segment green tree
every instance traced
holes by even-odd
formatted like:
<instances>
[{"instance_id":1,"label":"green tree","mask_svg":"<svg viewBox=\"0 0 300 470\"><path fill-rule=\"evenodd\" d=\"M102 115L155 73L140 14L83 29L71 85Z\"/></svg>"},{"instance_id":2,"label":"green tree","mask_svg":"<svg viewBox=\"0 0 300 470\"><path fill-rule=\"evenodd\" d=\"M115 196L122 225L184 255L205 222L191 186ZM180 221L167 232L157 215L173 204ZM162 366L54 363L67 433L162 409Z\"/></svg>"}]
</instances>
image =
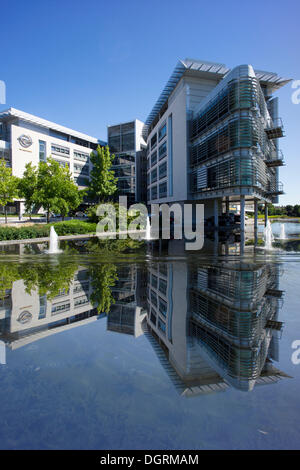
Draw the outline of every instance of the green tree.
<instances>
[{"instance_id":1,"label":"green tree","mask_svg":"<svg viewBox=\"0 0 300 470\"><path fill-rule=\"evenodd\" d=\"M115 176L114 171L111 169L115 156L109 152L109 146L103 147L98 146L96 152L91 152L90 159L93 165L93 168L90 175L91 177L89 188L89 191L92 197L96 198L98 202L111 196L116 192L117 188L117 179Z\"/></svg>"},{"instance_id":2,"label":"green tree","mask_svg":"<svg viewBox=\"0 0 300 470\"><path fill-rule=\"evenodd\" d=\"M61 214L63 220L70 210L76 209L81 203L83 199L84 195L84 190L79 190L78 186L73 181L68 167L62 169L62 179L63 177L62 186L63 192L62 192L60 200L58 204L59 209L59 213Z\"/></svg>"},{"instance_id":3,"label":"green tree","mask_svg":"<svg viewBox=\"0 0 300 470\"><path fill-rule=\"evenodd\" d=\"M37 178L37 186L34 198L34 202L41 204L46 211L47 215L47 222L50 222L50 211L61 213L63 217L72 209L76 209L80 203L82 199L77 186L73 181L68 167L64 168L60 164L50 157L46 162L40 162L39 164Z\"/></svg>"},{"instance_id":4,"label":"green tree","mask_svg":"<svg viewBox=\"0 0 300 470\"><path fill-rule=\"evenodd\" d=\"M12 175L12 171L11 168L7 167L4 159L0 159L0 205L4 206L5 212L5 223L7 223L7 207L8 203L11 203L18 197L19 191L18 187L19 183L19 179Z\"/></svg>"},{"instance_id":5,"label":"green tree","mask_svg":"<svg viewBox=\"0 0 300 470\"><path fill-rule=\"evenodd\" d=\"M25 206L26 212L30 214L30 220L31 218L32 212L35 200L37 187L37 181L38 175L37 168L30 163L26 164L25 169L23 176L20 180L19 186L20 190L20 194L25 200Z\"/></svg>"}]
</instances>

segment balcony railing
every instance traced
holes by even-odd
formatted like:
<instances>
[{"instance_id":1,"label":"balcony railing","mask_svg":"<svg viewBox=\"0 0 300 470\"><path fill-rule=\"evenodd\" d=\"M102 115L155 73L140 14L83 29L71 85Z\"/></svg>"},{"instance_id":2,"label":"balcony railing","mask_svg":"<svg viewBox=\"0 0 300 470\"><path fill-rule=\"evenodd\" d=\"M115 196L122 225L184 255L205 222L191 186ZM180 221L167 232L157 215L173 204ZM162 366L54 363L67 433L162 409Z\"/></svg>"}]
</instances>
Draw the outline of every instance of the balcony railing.
<instances>
[{"instance_id":1,"label":"balcony railing","mask_svg":"<svg viewBox=\"0 0 300 470\"><path fill-rule=\"evenodd\" d=\"M277 183L278 184L270 185L266 192L268 194L274 196L282 194L284 194L282 181Z\"/></svg>"},{"instance_id":2,"label":"balcony railing","mask_svg":"<svg viewBox=\"0 0 300 470\"><path fill-rule=\"evenodd\" d=\"M281 150L278 150L273 152L270 158L267 158L264 160L267 166L270 167L274 167L281 166L285 165L284 158L283 154Z\"/></svg>"},{"instance_id":3,"label":"balcony railing","mask_svg":"<svg viewBox=\"0 0 300 470\"><path fill-rule=\"evenodd\" d=\"M266 133L268 138L271 139L279 138L284 136L284 131L283 124L281 118L277 118L268 123L267 128L266 126L265 131Z\"/></svg>"}]
</instances>

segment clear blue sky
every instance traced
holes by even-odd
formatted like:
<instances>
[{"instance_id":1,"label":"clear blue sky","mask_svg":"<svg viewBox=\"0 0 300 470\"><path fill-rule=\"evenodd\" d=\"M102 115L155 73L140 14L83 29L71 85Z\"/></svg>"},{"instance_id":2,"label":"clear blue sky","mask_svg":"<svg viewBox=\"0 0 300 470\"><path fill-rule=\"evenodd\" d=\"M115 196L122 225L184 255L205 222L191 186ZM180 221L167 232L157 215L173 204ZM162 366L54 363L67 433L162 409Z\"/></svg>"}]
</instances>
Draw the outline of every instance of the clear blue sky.
<instances>
[{"instance_id":1,"label":"clear blue sky","mask_svg":"<svg viewBox=\"0 0 300 470\"><path fill-rule=\"evenodd\" d=\"M224 1L178 0L59 0L17 0L1 4L1 27L0 80L6 81L7 93L7 106L0 105L0 109L11 106L106 140L106 125L137 118L145 120L179 58L193 58L224 63L230 67L246 63L252 64L255 68L275 72L285 77L300 80L299 42L300 4L297 0ZM285 155L287 166L281 170L281 177L287 194L279 199L282 204L300 203L300 177L299 138L300 104L296 105L291 102L292 89L290 84L278 92L280 99L280 114L283 119L287 136L281 140L281 147Z\"/></svg>"}]
</instances>

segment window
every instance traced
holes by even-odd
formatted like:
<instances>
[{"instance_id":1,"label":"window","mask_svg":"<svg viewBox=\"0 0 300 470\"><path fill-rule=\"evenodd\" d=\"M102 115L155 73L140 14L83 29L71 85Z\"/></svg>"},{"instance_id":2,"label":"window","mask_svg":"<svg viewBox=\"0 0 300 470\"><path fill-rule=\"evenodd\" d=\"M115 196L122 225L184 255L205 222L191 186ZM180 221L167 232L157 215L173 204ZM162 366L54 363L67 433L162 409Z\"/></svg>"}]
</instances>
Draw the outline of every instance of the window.
<instances>
[{"instance_id":1,"label":"window","mask_svg":"<svg viewBox=\"0 0 300 470\"><path fill-rule=\"evenodd\" d=\"M42 319L46 317L47 301L46 295L40 297L40 309L38 319Z\"/></svg>"},{"instance_id":2,"label":"window","mask_svg":"<svg viewBox=\"0 0 300 470\"><path fill-rule=\"evenodd\" d=\"M157 306L157 298L156 294L152 289L151 291L151 302L155 305L153 306Z\"/></svg>"},{"instance_id":3,"label":"window","mask_svg":"<svg viewBox=\"0 0 300 470\"><path fill-rule=\"evenodd\" d=\"M157 143L157 135L156 133L152 136L151 141L151 149L154 149L156 147Z\"/></svg>"},{"instance_id":4,"label":"window","mask_svg":"<svg viewBox=\"0 0 300 470\"><path fill-rule=\"evenodd\" d=\"M166 127L166 123L161 127L160 128L158 132L158 137L159 141L165 137L167 132Z\"/></svg>"},{"instance_id":5,"label":"window","mask_svg":"<svg viewBox=\"0 0 300 470\"><path fill-rule=\"evenodd\" d=\"M159 160L160 160L166 156L167 150L167 145L166 140L159 148Z\"/></svg>"},{"instance_id":6,"label":"window","mask_svg":"<svg viewBox=\"0 0 300 470\"><path fill-rule=\"evenodd\" d=\"M160 318L158 318L158 328L164 335L166 332L166 325L164 321Z\"/></svg>"},{"instance_id":7,"label":"window","mask_svg":"<svg viewBox=\"0 0 300 470\"><path fill-rule=\"evenodd\" d=\"M77 297L74 301L74 307L76 308L81 307L81 306L86 304L89 303L89 299L85 296L81 296L83 297Z\"/></svg>"},{"instance_id":8,"label":"window","mask_svg":"<svg viewBox=\"0 0 300 470\"><path fill-rule=\"evenodd\" d=\"M61 160L55 159L54 160L58 163L59 163L60 166L65 167L66 167L67 163L67 162Z\"/></svg>"},{"instance_id":9,"label":"window","mask_svg":"<svg viewBox=\"0 0 300 470\"><path fill-rule=\"evenodd\" d=\"M162 163L159 167L159 179L162 179L166 177L167 175L167 162Z\"/></svg>"},{"instance_id":10,"label":"window","mask_svg":"<svg viewBox=\"0 0 300 470\"><path fill-rule=\"evenodd\" d=\"M163 299L159 297L159 311L165 318L167 314L167 304Z\"/></svg>"},{"instance_id":11,"label":"window","mask_svg":"<svg viewBox=\"0 0 300 470\"><path fill-rule=\"evenodd\" d=\"M90 147L90 146L89 142L81 139L79 139L75 137L71 137L70 140L71 142L84 147Z\"/></svg>"},{"instance_id":12,"label":"window","mask_svg":"<svg viewBox=\"0 0 300 470\"><path fill-rule=\"evenodd\" d=\"M51 147L51 152L55 154L62 155L68 158L69 158L70 152L69 148L56 145L57 144L52 144Z\"/></svg>"},{"instance_id":13,"label":"window","mask_svg":"<svg viewBox=\"0 0 300 470\"><path fill-rule=\"evenodd\" d=\"M88 160L89 162L89 154L76 151L74 151L74 159L87 162Z\"/></svg>"},{"instance_id":14,"label":"window","mask_svg":"<svg viewBox=\"0 0 300 470\"><path fill-rule=\"evenodd\" d=\"M151 190L151 199L157 199L157 187L156 185L152 187Z\"/></svg>"},{"instance_id":15,"label":"window","mask_svg":"<svg viewBox=\"0 0 300 470\"><path fill-rule=\"evenodd\" d=\"M51 309L52 315L55 315L64 311L68 311L70 308L70 303L65 303L67 304L54 304Z\"/></svg>"},{"instance_id":16,"label":"window","mask_svg":"<svg viewBox=\"0 0 300 470\"><path fill-rule=\"evenodd\" d=\"M156 151L152 153L151 156L151 166L154 166L157 162L157 151Z\"/></svg>"},{"instance_id":17,"label":"window","mask_svg":"<svg viewBox=\"0 0 300 470\"><path fill-rule=\"evenodd\" d=\"M159 283L159 291L164 295L166 295L167 291L167 282L163 279L160 278Z\"/></svg>"},{"instance_id":18,"label":"window","mask_svg":"<svg viewBox=\"0 0 300 470\"><path fill-rule=\"evenodd\" d=\"M152 308L151 311L150 319L153 324L156 325L156 316L154 311L153 310Z\"/></svg>"},{"instance_id":19,"label":"window","mask_svg":"<svg viewBox=\"0 0 300 470\"><path fill-rule=\"evenodd\" d=\"M155 168L155 169L151 171L151 183L153 183L157 181L157 168Z\"/></svg>"},{"instance_id":20,"label":"window","mask_svg":"<svg viewBox=\"0 0 300 470\"><path fill-rule=\"evenodd\" d=\"M50 129L49 134L53 137L67 141L69 140L69 136L68 135L58 131L56 131L52 129Z\"/></svg>"},{"instance_id":21,"label":"window","mask_svg":"<svg viewBox=\"0 0 300 470\"><path fill-rule=\"evenodd\" d=\"M151 279L151 283L154 288L157 288L158 282L157 276L156 276L153 274L152 273Z\"/></svg>"},{"instance_id":22,"label":"window","mask_svg":"<svg viewBox=\"0 0 300 470\"><path fill-rule=\"evenodd\" d=\"M42 161L46 162L47 157L46 156L46 142L40 140L39 143L39 160Z\"/></svg>"},{"instance_id":23,"label":"window","mask_svg":"<svg viewBox=\"0 0 300 470\"><path fill-rule=\"evenodd\" d=\"M159 197L162 198L167 196L167 182L166 182L159 184Z\"/></svg>"}]
</instances>

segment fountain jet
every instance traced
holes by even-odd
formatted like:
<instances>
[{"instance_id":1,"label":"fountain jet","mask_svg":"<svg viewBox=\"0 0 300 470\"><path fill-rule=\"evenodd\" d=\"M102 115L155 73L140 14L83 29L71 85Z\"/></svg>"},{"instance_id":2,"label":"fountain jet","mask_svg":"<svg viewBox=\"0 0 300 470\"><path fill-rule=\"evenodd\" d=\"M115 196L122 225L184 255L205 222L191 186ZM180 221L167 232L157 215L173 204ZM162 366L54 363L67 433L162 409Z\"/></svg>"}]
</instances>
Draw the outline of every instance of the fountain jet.
<instances>
[{"instance_id":1,"label":"fountain jet","mask_svg":"<svg viewBox=\"0 0 300 470\"><path fill-rule=\"evenodd\" d=\"M285 225L283 222L280 227L280 239L284 240L285 238L286 240Z\"/></svg>"},{"instance_id":2,"label":"fountain jet","mask_svg":"<svg viewBox=\"0 0 300 470\"><path fill-rule=\"evenodd\" d=\"M60 253L63 251L59 249L59 243L58 236L53 226L51 226L50 233L50 238L49 249L45 252L48 254L55 254Z\"/></svg>"},{"instance_id":3,"label":"fountain jet","mask_svg":"<svg viewBox=\"0 0 300 470\"><path fill-rule=\"evenodd\" d=\"M271 223L272 222L268 221L266 226L264 229L264 233L265 249L268 250L272 250L272 244L274 240Z\"/></svg>"}]
</instances>

